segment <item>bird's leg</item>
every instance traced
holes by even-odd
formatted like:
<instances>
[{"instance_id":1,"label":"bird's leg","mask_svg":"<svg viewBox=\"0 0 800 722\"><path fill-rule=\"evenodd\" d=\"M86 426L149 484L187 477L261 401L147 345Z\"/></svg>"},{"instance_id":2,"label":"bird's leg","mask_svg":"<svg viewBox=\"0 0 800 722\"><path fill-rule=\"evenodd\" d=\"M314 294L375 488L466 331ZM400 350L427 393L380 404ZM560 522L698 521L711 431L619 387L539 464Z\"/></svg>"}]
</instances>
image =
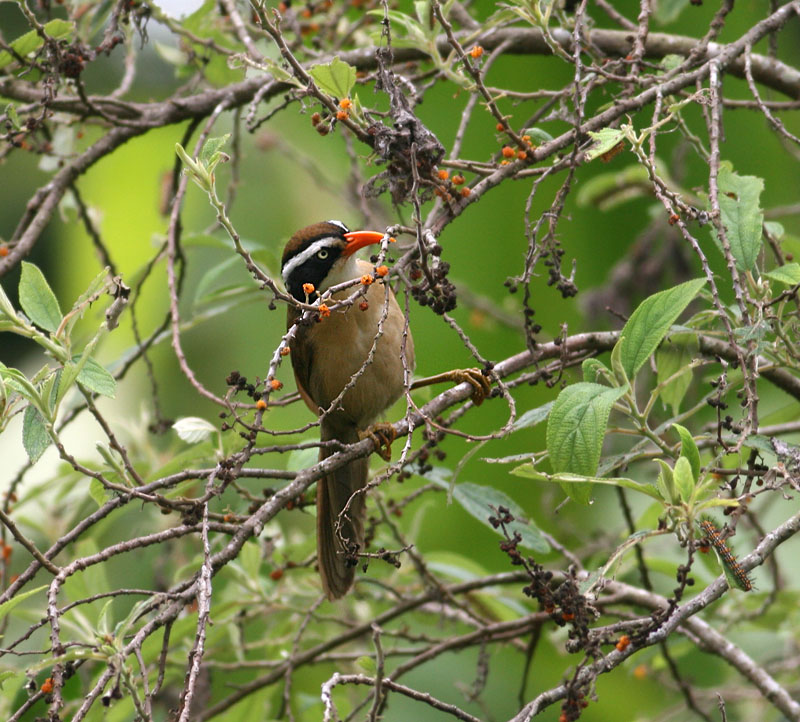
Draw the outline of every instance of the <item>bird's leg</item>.
<instances>
[{"instance_id":1,"label":"bird's leg","mask_svg":"<svg viewBox=\"0 0 800 722\"><path fill-rule=\"evenodd\" d=\"M474 368L467 369L456 369L429 377L415 381L411 385L412 390L439 383L448 382L459 384L464 382L469 383L472 387L472 402L479 406L489 395L491 390L491 383L489 379L480 369Z\"/></svg>"},{"instance_id":2,"label":"bird's leg","mask_svg":"<svg viewBox=\"0 0 800 722\"><path fill-rule=\"evenodd\" d=\"M375 443L376 451L386 462L391 461L391 445L397 435L395 430L391 423L380 422L373 424L366 429L358 431L361 438L369 438Z\"/></svg>"}]
</instances>

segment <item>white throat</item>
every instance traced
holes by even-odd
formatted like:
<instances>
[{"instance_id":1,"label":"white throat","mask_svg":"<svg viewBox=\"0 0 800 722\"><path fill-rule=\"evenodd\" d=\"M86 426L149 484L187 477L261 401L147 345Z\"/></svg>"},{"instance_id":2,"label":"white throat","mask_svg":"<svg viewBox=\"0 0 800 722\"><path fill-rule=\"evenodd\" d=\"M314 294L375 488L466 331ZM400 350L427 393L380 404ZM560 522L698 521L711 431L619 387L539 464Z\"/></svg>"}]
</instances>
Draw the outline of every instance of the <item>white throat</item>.
<instances>
[{"instance_id":1,"label":"white throat","mask_svg":"<svg viewBox=\"0 0 800 722\"><path fill-rule=\"evenodd\" d=\"M348 256L343 256L334 263L318 290L321 293L333 286L358 278L362 275L358 266L358 261L353 254Z\"/></svg>"}]
</instances>

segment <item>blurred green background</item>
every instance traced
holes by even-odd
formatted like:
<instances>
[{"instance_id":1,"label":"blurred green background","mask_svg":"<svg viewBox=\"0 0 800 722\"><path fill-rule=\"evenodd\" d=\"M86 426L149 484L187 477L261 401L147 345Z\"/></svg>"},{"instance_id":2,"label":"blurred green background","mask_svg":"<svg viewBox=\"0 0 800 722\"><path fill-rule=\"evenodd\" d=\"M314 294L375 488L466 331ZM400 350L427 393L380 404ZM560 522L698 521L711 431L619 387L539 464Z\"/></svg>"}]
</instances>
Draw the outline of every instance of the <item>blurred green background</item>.
<instances>
[{"instance_id":1,"label":"blurred green background","mask_svg":"<svg viewBox=\"0 0 800 722\"><path fill-rule=\"evenodd\" d=\"M355 229L365 222L350 190L350 162L341 129L323 138L312 127L308 113L293 104L252 134L242 132L235 201L228 212L240 236L259 250L257 257L275 278L282 246L295 229L322 219L337 217ZM200 319L182 335L186 355L199 380L218 395L225 393L225 379L234 368L249 379L265 375L269 358L286 327L283 307L270 312L268 294L257 292L220 230L210 232L215 215L200 190L190 185L182 213L187 274L182 303L184 317ZM464 291L454 317L486 358L496 362L525 348L519 328L505 324L499 315L522 321L520 294L510 294L503 281L522 272L525 247L524 207L532 186L530 180L503 183L447 227L440 239L453 281ZM165 237L168 220L162 209L165 184L175 163L174 144L184 140L185 127L172 126L137 137L82 176L76 184L123 279L133 286ZM516 500L536 524L569 548L589 549L587 566L603 564L609 549L604 539L627 535L613 490L597 489L592 507L560 506L562 491L510 476L505 466L489 465L482 459L541 450L545 444L543 425L486 444L460 468L458 480L499 487ZM597 174L621 174L635 159L625 152L606 165L594 163L580 167L558 228L566 268L577 258L576 282L581 291L601 287L648 227L654 234L656 248L675 236L653 198L641 194L607 210L577 202L580 191ZM438 493L411 504L401 522L425 557L443 564L457 558L490 572L510 569L493 533ZM725 113L723 156L738 172L765 178L764 208L796 203L800 179L797 160L757 111L732 110ZM583 714L586 721L653 719L675 702L675 691L661 685L663 662L652 648L598 683L597 698ZM67 199L29 258L42 268L65 309L101 268L90 238ZM140 363L120 386L117 400L102 400L99 406L118 422L124 440L150 458L154 470L185 447L171 432L153 436L145 428L154 419L146 370ZM91 505L79 485L45 489L59 463L52 448L26 477L17 512L32 528L41 547L63 530L63 519ZM605 308L587 308L582 296L564 301L543 275L533 283L532 302L544 341L559 335L563 323L570 333L621 325ZM410 302L419 377L474 364L458 337L440 318ZM0 165L0 237L8 239L34 190L47 181L51 171L41 157L17 150ZM197 395L181 374L167 338L151 354L164 417L201 416L217 424L218 409ZM498 60L487 78L492 86L521 90L562 87L573 75L571 66L550 57L509 56ZM164 58L176 41L155 21L150 22L133 95L139 102L164 99L183 81ZM484 708L466 705L475 714L502 720L516 712L524 658L514 651L493 649ZM446 655L402 680L458 705L475 676L475 651ZM427 92L417 114L449 150L468 95L441 82ZM576 659L563 653L564 631L546 628L528 676L527 698L557 683ZM674 132L659 136L659 157L684 189L705 189L708 169ZM161 260L137 300L137 319L143 337L161 322L168 310L164 264ZM313 516L299 512L282 513L271 531L284 537L286 556L300 562L313 548ZM698 687L714 688L728 673L721 665L680 640L671 646L682 670ZM462 157L488 162L501 146L492 115L479 109L465 137ZM0 488L5 486L25 463L17 424L0 437ZM688 7L658 30L690 35L707 26L717 7L710 2ZM492 401L459 423L463 430L485 434L502 426L509 411L501 401ZM111 89L122 72L121 53L95 62L85 78L90 94ZM107 574L145 586L163 551L152 550L131 567L126 559L110 565ZM737 2L719 41L736 39L764 14L762 2ZM30 370L42 363L34 347L5 334L0 339L0 361ZM105 341L98 358L112 370L135 343L129 319ZM657 592L670 591L680 550L668 539L647 551L663 561L663 574L654 576ZM138 510L131 507L97 532L98 547L126 535L141 522ZM384 719L440 720L445 717L395 696ZM318 687L333 670L325 665L296 674L295 688L318 706ZM679 242L675 268L664 267L664 288L690 270L687 277L699 276L699 264ZM289 429L311 420L304 405L270 411L265 423ZM775 423L797 413L784 396L768 391L761 422ZM558 391L539 385L514 392L519 413L553 399ZM235 308L204 319L203 295L237 291ZM532 220L549 208L563 175L541 183L532 202ZM460 439L451 437L440 444L447 458L436 463L452 470L472 448ZM796 66L800 63L797 20L781 36L781 59ZM98 463L90 426L81 426L67 437L83 457ZM7 40L25 28L13 3L0 3L0 24ZM267 699L276 705L278 693L270 690L241 705L239 719L258 719ZM538 104L500 101L513 126L523 123ZM410 221L410 208L392 209L384 198L379 213L387 224ZM717 272L725 270L707 229L695 229ZM79 152L99 136L89 125L67 141ZM748 98L745 82L725 76L725 97ZM705 137L702 114L696 106L685 113L691 129ZM547 120L536 125L554 136L569 128L562 120ZM217 184L223 194L231 182L232 165L218 167ZM628 18L637 17L639 2L621 0L613 5ZM399 499L423 482L415 477L387 493ZM287 454L258 461L271 468L298 462ZM800 236L799 216L780 218L790 236ZM355 146L365 178L381 169L368 165L365 149ZM797 111L781 115L791 132L800 133ZM104 307L86 315L87 336L98 323ZM212 134L231 132L232 115L225 114ZM1 281L13 299L18 277L12 272ZM590 115L610 99L599 93L586 108ZM650 123L652 108L631 119L638 128ZM613 27L600 10L591 9L599 27ZM364 104L374 101L372 86L358 88ZM482 296L501 314L489 313L471 297ZM626 561L618 576L635 580L635 569ZM289 390L293 383L287 363L279 376ZM634 503L634 512L648 521L646 505ZM374 564L369 573L385 579L389 572ZM121 707L108 712L107 720L124 719ZM628 313L641 298L629 297L621 313ZM525 604L517 589L508 589L508 599ZM731 719L748 719L744 702ZM785 249L800 253L800 243L790 238ZM492 8L489 2L475 4L478 15ZM541 560L565 566L555 554ZM241 504L232 493L220 503ZM758 635L752 632L746 643L759 645ZM67 500L56 510L47 499ZM260 484L244 482L258 496Z\"/></svg>"}]
</instances>

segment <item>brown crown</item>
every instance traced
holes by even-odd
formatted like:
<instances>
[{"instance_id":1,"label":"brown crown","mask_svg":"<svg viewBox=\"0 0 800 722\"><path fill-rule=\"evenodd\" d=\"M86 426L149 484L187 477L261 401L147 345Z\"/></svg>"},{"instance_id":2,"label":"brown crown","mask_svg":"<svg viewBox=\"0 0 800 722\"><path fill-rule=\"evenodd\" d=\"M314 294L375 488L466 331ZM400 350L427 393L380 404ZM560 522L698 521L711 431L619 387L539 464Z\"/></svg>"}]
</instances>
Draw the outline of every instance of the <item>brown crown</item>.
<instances>
[{"instance_id":1,"label":"brown crown","mask_svg":"<svg viewBox=\"0 0 800 722\"><path fill-rule=\"evenodd\" d=\"M347 232L344 227L335 223L328 221L323 221L305 227L295 232L288 241L284 249L281 262L283 265L294 256L299 253L310 244L321 238L332 236L340 236L344 242L344 233Z\"/></svg>"}]
</instances>

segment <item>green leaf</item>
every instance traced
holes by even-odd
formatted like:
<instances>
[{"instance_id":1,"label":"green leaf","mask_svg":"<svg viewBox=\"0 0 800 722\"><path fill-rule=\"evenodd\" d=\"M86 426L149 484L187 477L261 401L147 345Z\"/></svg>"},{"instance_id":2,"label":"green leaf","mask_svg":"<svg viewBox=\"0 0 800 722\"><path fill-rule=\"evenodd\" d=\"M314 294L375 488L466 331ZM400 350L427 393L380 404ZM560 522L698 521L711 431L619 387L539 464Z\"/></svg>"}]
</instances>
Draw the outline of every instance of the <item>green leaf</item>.
<instances>
[{"instance_id":1,"label":"green leaf","mask_svg":"<svg viewBox=\"0 0 800 722\"><path fill-rule=\"evenodd\" d=\"M587 499L590 494L592 485L599 484L629 489L646 495L657 500L661 501L661 497L655 488L649 484L645 484L628 478L620 477L613 477L609 478L565 473L548 474L537 470L532 463L528 462L513 469L511 473L518 476L542 481L558 483L563 487L585 487ZM571 498L576 498L571 493Z\"/></svg>"},{"instance_id":2,"label":"green leaf","mask_svg":"<svg viewBox=\"0 0 800 722\"><path fill-rule=\"evenodd\" d=\"M188 55L177 47L156 41L153 45L155 50L161 59L167 63L176 67L183 67L188 61Z\"/></svg>"},{"instance_id":3,"label":"green leaf","mask_svg":"<svg viewBox=\"0 0 800 722\"><path fill-rule=\"evenodd\" d=\"M12 610L22 602L34 595L48 588L48 585L43 585L38 587L17 595L0 605L0 621L4 619Z\"/></svg>"},{"instance_id":4,"label":"green leaf","mask_svg":"<svg viewBox=\"0 0 800 722\"><path fill-rule=\"evenodd\" d=\"M248 541L243 545L239 554L238 559L244 572L250 580L256 580L259 575L259 571L262 561L261 550L259 544L253 541Z\"/></svg>"},{"instance_id":5,"label":"green leaf","mask_svg":"<svg viewBox=\"0 0 800 722\"><path fill-rule=\"evenodd\" d=\"M655 8L654 17L659 24L665 25L675 21L688 4L689 0L660 0Z\"/></svg>"},{"instance_id":6,"label":"green leaf","mask_svg":"<svg viewBox=\"0 0 800 722\"><path fill-rule=\"evenodd\" d=\"M603 211L611 210L622 203L641 197L652 194L652 190L647 169L635 162L619 171L606 173L600 173L581 184L576 197L576 201L579 207L596 206Z\"/></svg>"},{"instance_id":7,"label":"green leaf","mask_svg":"<svg viewBox=\"0 0 800 722\"><path fill-rule=\"evenodd\" d=\"M362 655L355 660L355 664L364 672L371 675L375 674L377 668L374 658L364 655Z\"/></svg>"},{"instance_id":8,"label":"green leaf","mask_svg":"<svg viewBox=\"0 0 800 722\"><path fill-rule=\"evenodd\" d=\"M356 69L337 57L329 63L312 66L309 70L309 73L319 88L330 95L337 99L348 98L356 80Z\"/></svg>"},{"instance_id":9,"label":"green leaf","mask_svg":"<svg viewBox=\"0 0 800 722\"><path fill-rule=\"evenodd\" d=\"M598 378L607 378L611 377L611 372L602 362L595 358L587 358L582 363L581 368L584 381L591 382L597 382Z\"/></svg>"},{"instance_id":10,"label":"green leaf","mask_svg":"<svg viewBox=\"0 0 800 722\"><path fill-rule=\"evenodd\" d=\"M688 365L698 352L698 345L696 336L691 333L675 333L659 346L656 354L657 374L657 382L660 387L659 394L663 403L667 406L671 407L673 414L679 414L680 405L692 381L692 370Z\"/></svg>"},{"instance_id":11,"label":"green leaf","mask_svg":"<svg viewBox=\"0 0 800 722\"><path fill-rule=\"evenodd\" d=\"M793 262L776 268L771 271L765 273L764 275L770 278L786 284L792 286L800 284L800 264Z\"/></svg>"},{"instance_id":12,"label":"green leaf","mask_svg":"<svg viewBox=\"0 0 800 722\"><path fill-rule=\"evenodd\" d=\"M691 433L684 427L676 423L671 426L678 432L681 439L681 457L685 457L689 462L692 473L694 484L698 482L700 475L700 457L699 450Z\"/></svg>"},{"instance_id":13,"label":"green leaf","mask_svg":"<svg viewBox=\"0 0 800 722\"><path fill-rule=\"evenodd\" d=\"M116 380L105 368L92 358L89 357L77 377L78 382L91 391L111 398L115 398L116 388ZM77 362L80 358L80 355L72 360Z\"/></svg>"},{"instance_id":14,"label":"green leaf","mask_svg":"<svg viewBox=\"0 0 800 722\"><path fill-rule=\"evenodd\" d=\"M593 146L585 152L586 159L590 161L610 151L622 141L624 137L624 133L622 130L610 128L604 128L597 132L589 131L590 136L594 142Z\"/></svg>"},{"instance_id":15,"label":"green leaf","mask_svg":"<svg viewBox=\"0 0 800 722\"><path fill-rule=\"evenodd\" d=\"M45 421L39 411L33 405L28 405L25 409L23 417L23 427L22 431L23 439L23 445L29 457L31 463L35 464L51 443L51 439L47 431Z\"/></svg>"},{"instance_id":16,"label":"green leaf","mask_svg":"<svg viewBox=\"0 0 800 722\"><path fill-rule=\"evenodd\" d=\"M664 500L673 505L678 504L680 500L679 493L674 478L673 470L666 462L661 459L656 459L661 468L657 478L657 487Z\"/></svg>"},{"instance_id":17,"label":"green leaf","mask_svg":"<svg viewBox=\"0 0 800 722\"><path fill-rule=\"evenodd\" d=\"M737 268L741 271L753 270L762 242L762 229L764 214L759 204L764 185L763 179L752 176L740 176L732 171L730 164L724 162L720 169L718 181L719 193L718 198L722 224L726 230L726 234ZM712 233L716 243L722 250L722 244L716 233Z\"/></svg>"},{"instance_id":18,"label":"green leaf","mask_svg":"<svg viewBox=\"0 0 800 722\"><path fill-rule=\"evenodd\" d=\"M425 26L419 23L409 15L399 11L393 10L389 10L386 14L390 21L396 23L405 29L405 36L394 35L393 40L394 47L415 47L422 48L428 46L428 33ZM383 18L384 14L384 10L369 10L366 14L378 17ZM431 50L435 51L435 47Z\"/></svg>"},{"instance_id":19,"label":"green leaf","mask_svg":"<svg viewBox=\"0 0 800 722\"><path fill-rule=\"evenodd\" d=\"M685 456L681 456L677 461L673 470L674 479L682 500L688 503L692 496L695 486L695 480L692 471L691 464Z\"/></svg>"},{"instance_id":20,"label":"green leaf","mask_svg":"<svg viewBox=\"0 0 800 722\"><path fill-rule=\"evenodd\" d=\"M625 336L621 334L611 353L611 367L614 377L615 385L621 387L625 387L629 385L629 378L622 360L623 356L623 350L625 346Z\"/></svg>"},{"instance_id":21,"label":"green leaf","mask_svg":"<svg viewBox=\"0 0 800 722\"><path fill-rule=\"evenodd\" d=\"M11 122L14 130L20 130L21 128L20 120L16 108L16 106L12 104L8 104L5 109L5 112L9 121Z\"/></svg>"},{"instance_id":22,"label":"green leaf","mask_svg":"<svg viewBox=\"0 0 800 722\"><path fill-rule=\"evenodd\" d=\"M778 241L782 240L785 234L785 230L784 226L780 223L775 221L764 221L764 227L768 233L772 235Z\"/></svg>"},{"instance_id":23,"label":"green leaf","mask_svg":"<svg viewBox=\"0 0 800 722\"><path fill-rule=\"evenodd\" d=\"M21 307L33 323L44 329L53 333L57 330L62 320L62 315L56 298L40 269L33 264L23 261L19 287L19 299Z\"/></svg>"},{"instance_id":24,"label":"green leaf","mask_svg":"<svg viewBox=\"0 0 800 722\"><path fill-rule=\"evenodd\" d=\"M770 438L759 434L751 434L743 443L743 445L749 448L757 450L764 454L774 454L775 451L771 443Z\"/></svg>"},{"instance_id":25,"label":"green leaf","mask_svg":"<svg viewBox=\"0 0 800 722\"><path fill-rule=\"evenodd\" d=\"M547 428L547 447L554 472L570 472L586 476L594 476L598 466L610 411L613 405L626 391L625 387L613 388L595 383L581 382L567 387L559 394L550 413ZM590 489L565 487L565 492L577 501L588 504Z\"/></svg>"},{"instance_id":26,"label":"green leaf","mask_svg":"<svg viewBox=\"0 0 800 722\"><path fill-rule=\"evenodd\" d=\"M633 313L619 334L626 339L621 354L621 362L629 378L633 378L636 373L660 344L670 327L706 283L706 278L692 280L653 295L644 300Z\"/></svg>"},{"instance_id":27,"label":"green leaf","mask_svg":"<svg viewBox=\"0 0 800 722\"><path fill-rule=\"evenodd\" d=\"M525 130L523 134L529 136L533 145L540 145L553 140L553 136L545 130L536 127L532 127Z\"/></svg>"},{"instance_id":28,"label":"green leaf","mask_svg":"<svg viewBox=\"0 0 800 722\"><path fill-rule=\"evenodd\" d=\"M194 70L199 70L210 84L220 87L236 82L244 78L244 69L232 67L228 64L229 55L222 53L212 52L204 44L192 42L184 38L179 45L186 51L186 57L182 62L176 58L176 77L187 77ZM226 30L226 26L220 21L215 0L205 0L198 9L180 21L183 28L199 38L212 41L218 45L233 50L245 49L235 41L234 36Z\"/></svg>"},{"instance_id":29,"label":"green leaf","mask_svg":"<svg viewBox=\"0 0 800 722\"><path fill-rule=\"evenodd\" d=\"M56 408L76 380L80 371L79 366L71 360L64 365L58 378L58 384L56 389L57 393L53 405Z\"/></svg>"},{"instance_id":30,"label":"green leaf","mask_svg":"<svg viewBox=\"0 0 800 722\"><path fill-rule=\"evenodd\" d=\"M0 284L0 316L4 316L12 320L17 320L16 312L10 300Z\"/></svg>"},{"instance_id":31,"label":"green leaf","mask_svg":"<svg viewBox=\"0 0 800 722\"><path fill-rule=\"evenodd\" d=\"M214 263L203 275L198 282L193 303L199 305L214 298L213 292L217 292L222 289L239 288L232 283L232 279L241 277L235 272L241 269L241 258L236 255L229 255L226 259L218 263Z\"/></svg>"},{"instance_id":32,"label":"green leaf","mask_svg":"<svg viewBox=\"0 0 800 722\"><path fill-rule=\"evenodd\" d=\"M260 65L262 65L266 71L270 73L275 80L289 84L299 88L305 87L300 81L274 61L268 58L262 58L260 61Z\"/></svg>"},{"instance_id":33,"label":"green leaf","mask_svg":"<svg viewBox=\"0 0 800 722\"><path fill-rule=\"evenodd\" d=\"M230 137L230 132L222 136L210 138L204 143L200 156L200 160L204 165L208 166L216 154L220 152L227 142Z\"/></svg>"},{"instance_id":34,"label":"green leaf","mask_svg":"<svg viewBox=\"0 0 800 722\"><path fill-rule=\"evenodd\" d=\"M206 420L199 417L184 417L176 421L172 427L177 433L182 440L188 443L196 444L207 440L213 433L217 431L216 427Z\"/></svg>"},{"instance_id":35,"label":"green leaf","mask_svg":"<svg viewBox=\"0 0 800 722\"><path fill-rule=\"evenodd\" d=\"M13 40L11 46L16 53L24 58L41 47L45 42L36 30L32 30ZM73 32L76 25L72 22L60 19L55 19L46 23L43 27L46 34L51 38L58 40L68 38ZM15 58L8 52L3 50L0 54L0 69L11 63Z\"/></svg>"},{"instance_id":36,"label":"green leaf","mask_svg":"<svg viewBox=\"0 0 800 722\"><path fill-rule=\"evenodd\" d=\"M98 507L101 507L109 500L110 496L103 484L97 478L91 478L89 486L89 494L92 499L96 503Z\"/></svg>"},{"instance_id":37,"label":"green leaf","mask_svg":"<svg viewBox=\"0 0 800 722\"><path fill-rule=\"evenodd\" d=\"M517 531L522 538L521 544L534 552L543 554L549 552L549 545L542 537L537 527L530 521L525 521L526 517L524 512L520 506L503 492L493 487L464 482L456 485L452 497L473 517L492 529L497 533L501 533L499 529L495 529L488 519L497 513L491 509L502 506L508 509L516 520L506 527L512 535Z\"/></svg>"},{"instance_id":38,"label":"green leaf","mask_svg":"<svg viewBox=\"0 0 800 722\"><path fill-rule=\"evenodd\" d=\"M6 681L13 678L18 676L22 676L23 672L22 670L6 670L1 672L0 673L0 690L3 690L3 687Z\"/></svg>"},{"instance_id":39,"label":"green leaf","mask_svg":"<svg viewBox=\"0 0 800 722\"><path fill-rule=\"evenodd\" d=\"M548 417L554 402L549 402L543 405L525 412L514 422L512 429L514 431L535 426L543 421Z\"/></svg>"}]
</instances>

